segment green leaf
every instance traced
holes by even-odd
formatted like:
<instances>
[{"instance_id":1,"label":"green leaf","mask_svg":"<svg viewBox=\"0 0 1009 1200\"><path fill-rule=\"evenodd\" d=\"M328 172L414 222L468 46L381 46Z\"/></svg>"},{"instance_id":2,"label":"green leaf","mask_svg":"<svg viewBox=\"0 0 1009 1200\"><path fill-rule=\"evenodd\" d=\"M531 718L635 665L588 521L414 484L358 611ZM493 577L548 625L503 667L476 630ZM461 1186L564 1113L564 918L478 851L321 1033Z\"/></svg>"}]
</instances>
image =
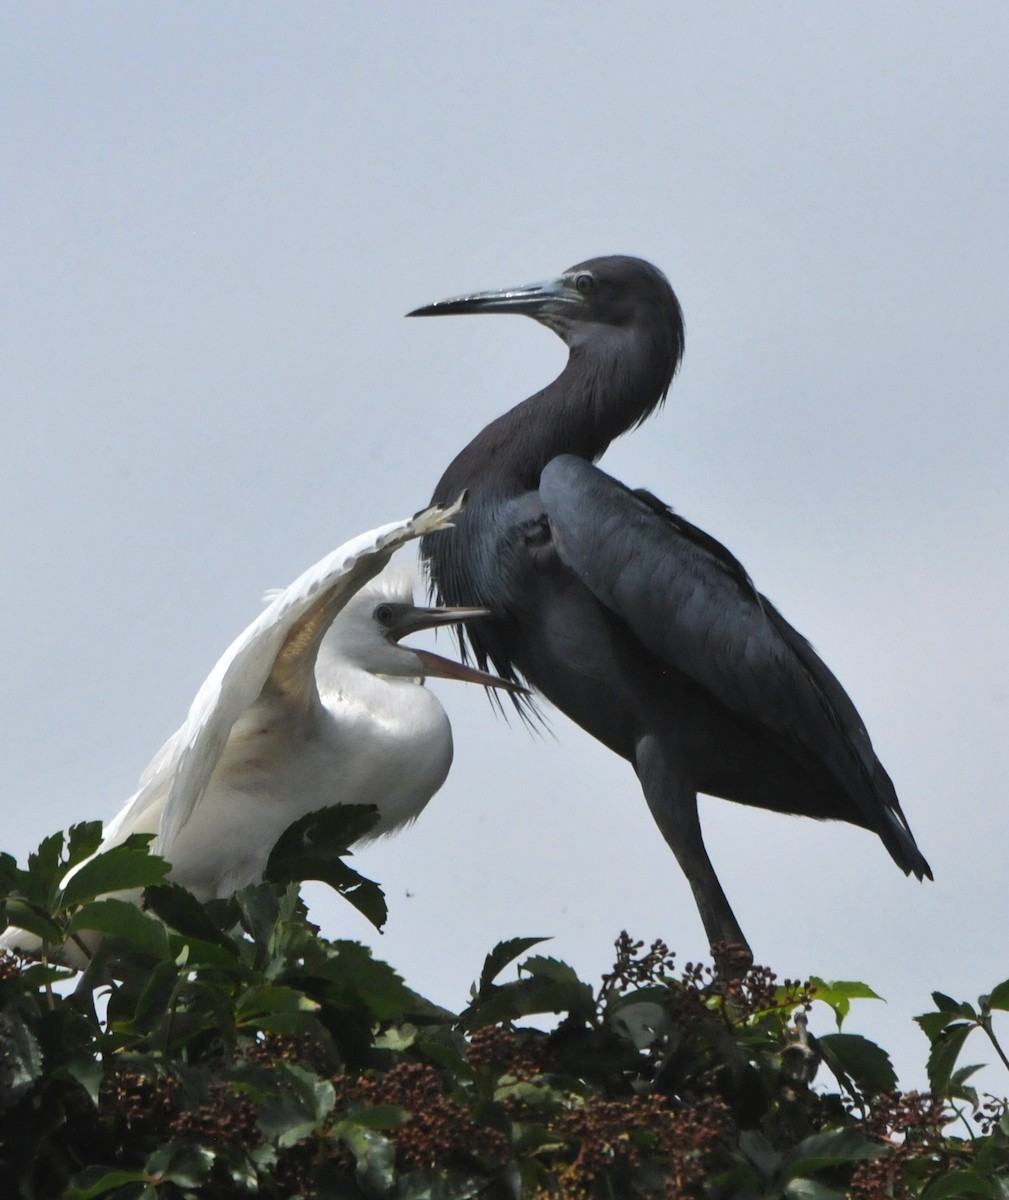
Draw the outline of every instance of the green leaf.
<instances>
[{"instance_id":1,"label":"green leaf","mask_svg":"<svg viewBox=\"0 0 1009 1200\"><path fill-rule=\"evenodd\" d=\"M138 1030L149 1031L155 1028L167 1011L174 998L179 980L179 972L175 963L170 961L161 961L153 968L137 1003L132 1023Z\"/></svg>"},{"instance_id":2,"label":"green leaf","mask_svg":"<svg viewBox=\"0 0 1009 1200\"><path fill-rule=\"evenodd\" d=\"M949 1013L968 1018L976 1018L977 1014L972 1005L966 1002L958 1002L943 992L936 991L932 993L933 1001L940 1012Z\"/></svg>"},{"instance_id":3,"label":"green leaf","mask_svg":"<svg viewBox=\"0 0 1009 1200\"><path fill-rule=\"evenodd\" d=\"M24 968L20 976L20 982L25 993L42 990L75 977L78 973L74 968L66 967L52 963L34 962Z\"/></svg>"},{"instance_id":4,"label":"green leaf","mask_svg":"<svg viewBox=\"0 0 1009 1200\"><path fill-rule=\"evenodd\" d=\"M341 999L350 994L366 1006L375 1021L396 1020L411 1008L412 994L398 974L386 963L373 958L370 949L356 942L340 940L329 944L330 955L324 969L316 966L316 973L335 984L336 988L330 993L334 999Z\"/></svg>"},{"instance_id":5,"label":"green leaf","mask_svg":"<svg viewBox=\"0 0 1009 1200\"><path fill-rule=\"evenodd\" d=\"M236 1015L241 1016L276 1012L306 1011L315 1012L321 1006L302 992L290 987L269 983L254 986L246 990L238 999L236 1005Z\"/></svg>"},{"instance_id":6,"label":"green leaf","mask_svg":"<svg viewBox=\"0 0 1009 1200\"><path fill-rule=\"evenodd\" d=\"M945 1028L959 1020L959 1015L945 1012L932 1012L918 1015L914 1019L932 1043L936 1038Z\"/></svg>"},{"instance_id":7,"label":"green leaf","mask_svg":"<svg viewBox=\"0 0 1009 1200\"><path fill-rule=\"evenodd\" d=\"M267 884L252 884L242 888L235 895L235 900L238 905L243 927L250 935L258 947L265 950L268 946L276 928L280 910L278 898L273 888Z\"/></svg>"},{"instance_id":8,"label":"green leaf","mask_svg":"<svg viewBox=\"0 0 1009 1200\"><path fill-rule=\"evenodd\" d=\"M0 889L8 893L21 887L23 877L27 874L18 867L16 859L10 854L6 852L0 852Z\"/></svg>"},{"instance_id":9,"label":"green leaf","mask_svg":"<svg viewBox=\"0 0 1009 1200\"><path fill-rule=\"evenodd\" d=\"M103 1064L90 1054L83 1054L69 1062L55 1072L56 1077L64 1076L75 1081L86 1091L93 1105L98 1106L100 1088L104 1073Z\"/></svg>"},{"instance_id":10,"label":"green leaf","mask_svg":"<svg viewBox=\"0 0 1009 1200\"><path fill-rule=\"evenodd\" d=\"M482 970L478 987L480 993L484 993L504 967L533 946L550 939L546 937L518 937L499 942L487 956Z\"/></svg>"},{"instance_id":11,"label":"green leaf","mask_svg":"<svg viewBox=\"0 0 1009 1200\"><path fill-rule=\"evenodd\" d=\"M322 1123L334 1107L336 1098L334 1086L331 1082L296 1064L288 1063L274 1068L272 1081L278 1089L273 1095L267 1095L260 1108L258 1120L263 1135L283 1148L288 1148L311 1135Z\"/></svg>"},{"instance_id":12,"label":"green leaf","mask_svg":"<svg viewBox=\"0 0 1009 1200\"><path fill-rule=\"evenodd\" d=\"M160 1182L170 1182L181 1187L196 1187L206 1179L214 1164L214 1155L207 1147L188 1142L170 1142L159 1147L147 1160L145 1166L148 1173Z\"/></svg>"},{"instance_id":13,"label":"green leaf","mask_svg":"<svg viewBox=\"0 0 1009 1200\"><path fill-rule=\"evenodd\" d=\"M43 1055L37 1040L32 1032L22 1021L15 1019L3 1012L0 1016L0 1062L2 1066L0 1073L0 1110L12 1107L28 1092L43 1073Z\"/></svg>"},{"instance_id":14,"label":"green leaf","mask_svg":"<svg viewBox=\"0 0 1009 1200\"><path fill-rule=\"evenodd\" d=\"M60 882L65 870L62 855L65 836L61 833L56 833L44 839L35 852L29 854L27 872L20 872L20 878L24 885L24 894L31 901L42 908L48 908L59 892Z\"/></svg>"},{"instance_id":15,"label":"green leaf","mask_svg":"<svg viewBox=\"0 0 1009 1200\"><path fill-rule=\"evenodd\" d=\"M840 1082L854 1081L859 1092L870 1095L894 1091L897 1086L897 1077L888 1054L876 1044L860 1035L838 1033L824 1035L816 1041L826 1064Z\"/></svg>"},{"instance_id":16,"label":"green leaf","mask_svg":"<svg viewBox=\"0 0 1009 1200\"><path fill-rule=\"evenodd\" d=\"M219 946L237 958L237 949L232 938L223 932L208 915L206 909L189 891L175 883L169 881L155 886L149 886L146 891L146 906L173 929L185 936L193 937Z\"/></svg>"},{"instance_id":17,"label":"green leaf","mask_svg":"<svg viewBox=\"0 0 1009 1200\"><path fill-rule=\"evenodd\" d=\"M480 996L461 1014L460 1023L466 1030L537 1014L562 1013L586 1020L594 1014L594 1001L591 987L581 982L557 982L547 979L525 979L491 988L485 996Z\"/></svg>"},{"instance_id":18,"label":"green leaf","mask_svg":"<svg viewBox=\"0 0 1009 1200\"><path fill-rule=\"evenodd\" d=\"M764 1134L758 1130L742 1130L739 1136L739 1148L745 1156L757 1169L760 1174L766 1177L777 1171L782 1158L781 1152L772 1145Z\"/></svg>"},{"instance_id":19,"label":"green leaf","mask_svg":"<svg viewBox=\"0 0 1009 1200\"><path fill-rule=\"evenodd\" d=\"M531 956L520 965L520 971L535 977L542 978L557 982L578 984L582 982L574 969L568 964L561 960L546 956Z\"/></svg>"},{"instance_id":20,"label":"green leaf","mask_svg":"<svg viewBox=\"0 0 1009 1200\"><path fill-rule=\"evenodd\" d=\"M406 1122L409 1115L405 1109L398 1105L382 1104L368 1107L346 1115L344 1120L372 1130L380 1131L396 1129L402 1127Z\"/></svg>"},{"instance_id":21,"label":"green leaf","mask_svg":"<svg viewBox=\"0 0 1009 1200\"><path fill-rule=\"evenodd\" d=\"M337 805L313 811L293 822L278 839L268 861L268 878L272 878L270 867L283 862L288 856L298 857L318 849L327 855L334 853L345 855L351 852L350 848L373 829L379 818L378 808L373 805Z\"/></svg>"},{"instance_id":22,"label":"green leaf","mask_svg":"<svg viewBox=\"0 0 1009 1200\"><path fill-rule=\"evenodd\" d=\"M383 891L378 884L361 875L342 860L351 854L350 846L371 830L378 818L377 807L370 805L346 805L324 809L308 814L292 824L281 836L271 853L264 876L270 882L284 884L312 879L327 883L342 895L380 930L388 916Z\"/></svg>"},{"instance_id":23,"label":"green leaf","mask_svg":"<svg viewBox=\"0 0 1009 1200\"><path fill-rule=\"evenodd\" d=\"M182 960L190 969L210 968L232 976L241 976L242 972L241 964L237 956L238 952L238 945L233 945L230 951L218 942L208 942L190 935L179 934L173 931L169 936L169 956L176 961Z\"/></svg>"},{"instance_id":24,"label":"green leaf","mask_svg":"<svg viewBox=\"0 0 1009 1200\"><path fill-rule=\"evenodd\" d=\"M383 1196L390 1192L396 1180L394 1143L380 1133L366 1128L352 1121L341 1120L333 1127L333 1135L345 1144L356 1160L356 1174L362 1185L372 1194Z\"/></svg>"},{"instance_id":25,"label":"green leaf","mask_svg":"<svg viewBox=\"0 0 1009 1200\"><path fill-rule=\"evenodd\" d=\"M86 903L74 916L69 925L68 934L75 934L90 930L125 941L133 948L156 959L164 959L169 953L168 939L163 925L156 918L147 916L133 904L113 897L106 898Z\"/></svg>"},{"instance_id":26,"label":"green leaf","mask_svg":"<svg viewBox=\"0 0 1009 1200\"><path fill-rule=\"evenodd\" d=\"M988 997L988 1008L1005 1011L1009 1011L1009 979L995 986Z\"/></svg>"},{"instance_id":27,"label":"green leaf","mask_svg":"<svg viewBox=\"0 0 1009 1200\"><path fill-rule=\"evenodd\" d=\"M303 1020L307 1015L317 1013L321 1005L294 988L270 984L251 987L240 995L235 1006L235 1022L237 1028L256 1028L272 1032L292 1032L296 1029L302 1031L317 1027L314 1022ZM277 1021L277 1016L295 1019Z\"/></svg>"},{"instance_id":28,"label":"green leaf","mask_svg":"<svg viewBox=\"0 0 1009 1200\"><path fill-rule=\"evenodd\" d=\"M850 1011L850 1002L854 999L882 999L874 990L864 983L856 981L827 981L813 976L810 980L814 999L824 1002L833 1009L838 1029L842 1026L843 1021Z\"/></svg>"},{"instance_id":29,"label":"green leaf","mask_svg":"<svg viewBox=\"0 0 1009 1200\"><path fill-rule=\"evenodd\" d=\"M993 1181L985 1178L975 1171L953 1170L944 1173L941 1177L932 1181L922 1194L922 1200L955 1200L959 1198L980 1197L986 1200L994 1196Z\"/></svg>"},{"instance_id":30,"label":"green leaf","mask_svg":"<svg viewBox=\"0 0 1009 1200\"><path fill-rule=\"evenodd\" d=\"M101 843L103 834L103 823L99 821L89 821L75 824L69 828L67 843L67 855L64 867L68 869L73 867L96 852Z\"/></svg>"},{"instance_id":31,"label":"green leaf","mask_svg":"<svg viewBox=\"0 0 1009 1200\"><path fill-rule=\"evenodd\" d=\"M951 1075L947 1088L947 1095L953 1099L966 1099L976 1111L979 1107L979 1097L976 1089L968 1085L967 1081L970 1077L983 1068L985 1064L974 1064L957 1068Z\"/></svg>"},{"instance_id":32,"label":"green leaf","mask_svg":"<svg viewBox=\"0 0 1009 1200\"><path fill-rule=\"evenodd\" d=\"M84 864L66 883L61 896L62 906L69 906L121 891L141 890L145 887L160 883L170 869L170 863L147 852L146 845L151 839L149 835L132 835L124 843L96 856Z\"/></svg>"},{"instance_id":33,"label":"green leaf","mask_svg":"<svg viewBox=\"0 0 1009 1200\"><path fill-rule=\"evenodd\" d=\"M59 947L65 942L65 934L45 913L32 904L24 900L12 897L7 899L5 907L7 918L11 926L19 928L39 938L48 946Z\"/></svg>"},{"instance_id":34,"label":"green leaf","mask_svg":"<svg viewBox=\"0 0 1009 1200\"><path fill-rule=\"evenodd\" d=\"M146 1183L149 1177L146 1172L101 1168L93 1168L82 1173L81 1178L91 1180L71 1187L63 1194L63 1200L91 1200L132 1183Z\"/></svg>"},{"instance_id":35,"label":"green leaf","mask_svg":"<svg viewBox=\"0 0 1009 1200\"><path fill-rule=\"evenodd\" d=\"M810 1174L827 1167L877 1157L884 1148L852 1129L837 1129L826 1132L814 1134L804 1139L784 1156L783 1167L786 1180Z\"/></svg>"},{"instance_id":36,"label":"green leaf","mask_svg":"<svg viewBox=\"0 0 1009 1200\"><path fill-rule=\"evenodd\" d=\"M377 807L369 805L348 805L329 808L311 813L295 822L283 833L271 852L264 875L265 880L279 884L316 880L326 883L342 895L380 931L388 917L384 894L378 884L361 875L342 860L351 853L349 847L372 828L378 819Z\"/></svg>"},{"instance_id":37,"label":"green leaf","mask_svg":"<svg viewBox=\"0 0 1009 1200\"><path fill-rule=\"evenodd\" d=\"M838 1191L814 1180L806 1178L790 1180L784 1187L783 1194L788 1200L845 1200L846 1194Z\"/></svg>"},{"instance_id":38,"label":"green leaf","mask_svg":"<svg viewBox=\"0 0 1009 1200\"><path fill-rule=\"evenodd\" d=\"M961 1022L948 1026L934 1039L927 1063L927 1070L931 1089L938 1097L945 1094L958 1057L967 1038L976 1027L973 1023Z\"/></svg>"}]
</instances>

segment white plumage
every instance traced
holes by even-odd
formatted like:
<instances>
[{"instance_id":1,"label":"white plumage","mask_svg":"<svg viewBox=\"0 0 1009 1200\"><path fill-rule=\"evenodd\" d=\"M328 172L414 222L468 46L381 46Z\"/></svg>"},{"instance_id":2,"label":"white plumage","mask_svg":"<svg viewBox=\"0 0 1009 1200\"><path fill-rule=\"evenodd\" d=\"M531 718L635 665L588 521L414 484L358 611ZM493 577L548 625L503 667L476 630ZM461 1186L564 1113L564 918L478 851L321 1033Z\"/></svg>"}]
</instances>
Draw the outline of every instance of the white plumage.
<instances>
[{"instance_id":1,"label":"white plumage","mask_svg":"<svg viewBox=\"0 0 1009 1200\"><path fill-rule=\"evenodd\" d=\"M409 632L484 615L477 609L423 609L413 606L411 574L386 566L392 554L409 540L447 526L459 504L374 529L340 546L279 593L223 654L196 695L184 724L157 753L141 779L139 790L105 828L100 853L140 831L156 834L152 849L172 863L170 877L204 900L227 895L262 876L269 854L281 833L300 816L331 805L373 803L379 808L380 820L369 836L384 835L414 820L447 777L453 753L450 723L437 698L422 685L431 674L495 686L514 686L426 651L400 646L397 641ZM39 940L14 928L0 938L0 946L32 952Z\"/></svg>"}]
</instances>

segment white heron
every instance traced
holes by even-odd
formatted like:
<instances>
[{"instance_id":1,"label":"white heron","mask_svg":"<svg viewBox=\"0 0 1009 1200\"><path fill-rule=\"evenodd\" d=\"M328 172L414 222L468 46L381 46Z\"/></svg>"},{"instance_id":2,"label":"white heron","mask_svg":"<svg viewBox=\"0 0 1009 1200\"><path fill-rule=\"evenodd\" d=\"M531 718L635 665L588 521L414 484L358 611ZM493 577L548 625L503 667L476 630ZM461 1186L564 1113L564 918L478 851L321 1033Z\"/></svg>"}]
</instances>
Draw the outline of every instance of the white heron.
<instances>
[{"instance_id":1,"label":"white heron","mask_svg":"<svg viewBox=\"0 0 1009 1200\"><path fill-rule=\"evenodd\" d=\"M419 608L413 605L411 573L387 565L393 553L411 539L448 527L460 503L430 508L416 516L361 534L317 562L274 598L223 654L199 690L183 725L160 749L144 773L138 790L105 829L98 854L120 844L132 833L154 833L152 850L171 863L170 877L204 900L227 896L245 884L261 879L271 850L286 827L309 812L340 804L376 804L380 818L367 837L389 834L414 820L446 779L453 755L451 728L441 703L422 683L431 675L514 689L516 685L425 650L399 645L400 638L418 630L480 617L486 610L473 608ZM13 927L0 938L0 947L31 953L41 945L35 936Z\"/></svg>"}]
</instances>

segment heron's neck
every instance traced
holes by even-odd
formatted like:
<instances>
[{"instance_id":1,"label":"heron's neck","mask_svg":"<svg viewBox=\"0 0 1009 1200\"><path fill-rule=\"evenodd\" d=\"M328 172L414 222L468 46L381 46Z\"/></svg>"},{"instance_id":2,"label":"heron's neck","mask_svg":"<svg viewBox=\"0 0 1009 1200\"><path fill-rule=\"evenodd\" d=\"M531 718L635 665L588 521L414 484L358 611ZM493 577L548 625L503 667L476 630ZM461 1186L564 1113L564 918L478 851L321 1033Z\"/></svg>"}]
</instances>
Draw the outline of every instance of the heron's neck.
<instances>
[{"instance_id":1,"label":"heron's neck","mask_svg":"<svg viewBox=\"0 0 1009 1200\"><path fill-rule=\"evenodd\" d=\"M648 416L662 400L673 370L626 332L613 329L572 344L567 365L555 381L487 426L460 454L446 471L435 497L440 500L465 488L513 495L536 488L544 466L558 454L573 454L595 462L614 439Z\"/></svg>"}]
</instances>

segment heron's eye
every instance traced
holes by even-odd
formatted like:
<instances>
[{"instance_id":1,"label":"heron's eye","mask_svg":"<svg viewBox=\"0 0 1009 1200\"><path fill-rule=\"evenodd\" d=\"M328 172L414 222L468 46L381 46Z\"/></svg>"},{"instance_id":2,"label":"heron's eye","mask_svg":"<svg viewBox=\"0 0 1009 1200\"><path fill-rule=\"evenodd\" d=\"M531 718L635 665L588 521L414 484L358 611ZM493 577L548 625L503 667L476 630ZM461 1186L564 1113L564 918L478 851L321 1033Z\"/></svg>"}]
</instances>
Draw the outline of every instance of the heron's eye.
<instances>
[{"instance_id":1,"label":"heron's eye","mask_svg":"<svg viewBox=\"0 0 1009 1200\"><path fill-rule=\"evenodd\" d=\"M582 295L586 296L592 293L596 287L596 280L591 274L587 273L581 273L576 277L574 282L576 290Z\"/></svg>"},{"instance_id":2,"label":"heron's eye","mask_svg":"<svg viewBox=\"0 0 1009 1200\"><path fill-rule=\"evenodd\" d=\"M393 616L393 610L391 605L384 603L377 606L373 613L373 617L379 624L386 625L391 623Z\"/></svg>"}]
</instances>

